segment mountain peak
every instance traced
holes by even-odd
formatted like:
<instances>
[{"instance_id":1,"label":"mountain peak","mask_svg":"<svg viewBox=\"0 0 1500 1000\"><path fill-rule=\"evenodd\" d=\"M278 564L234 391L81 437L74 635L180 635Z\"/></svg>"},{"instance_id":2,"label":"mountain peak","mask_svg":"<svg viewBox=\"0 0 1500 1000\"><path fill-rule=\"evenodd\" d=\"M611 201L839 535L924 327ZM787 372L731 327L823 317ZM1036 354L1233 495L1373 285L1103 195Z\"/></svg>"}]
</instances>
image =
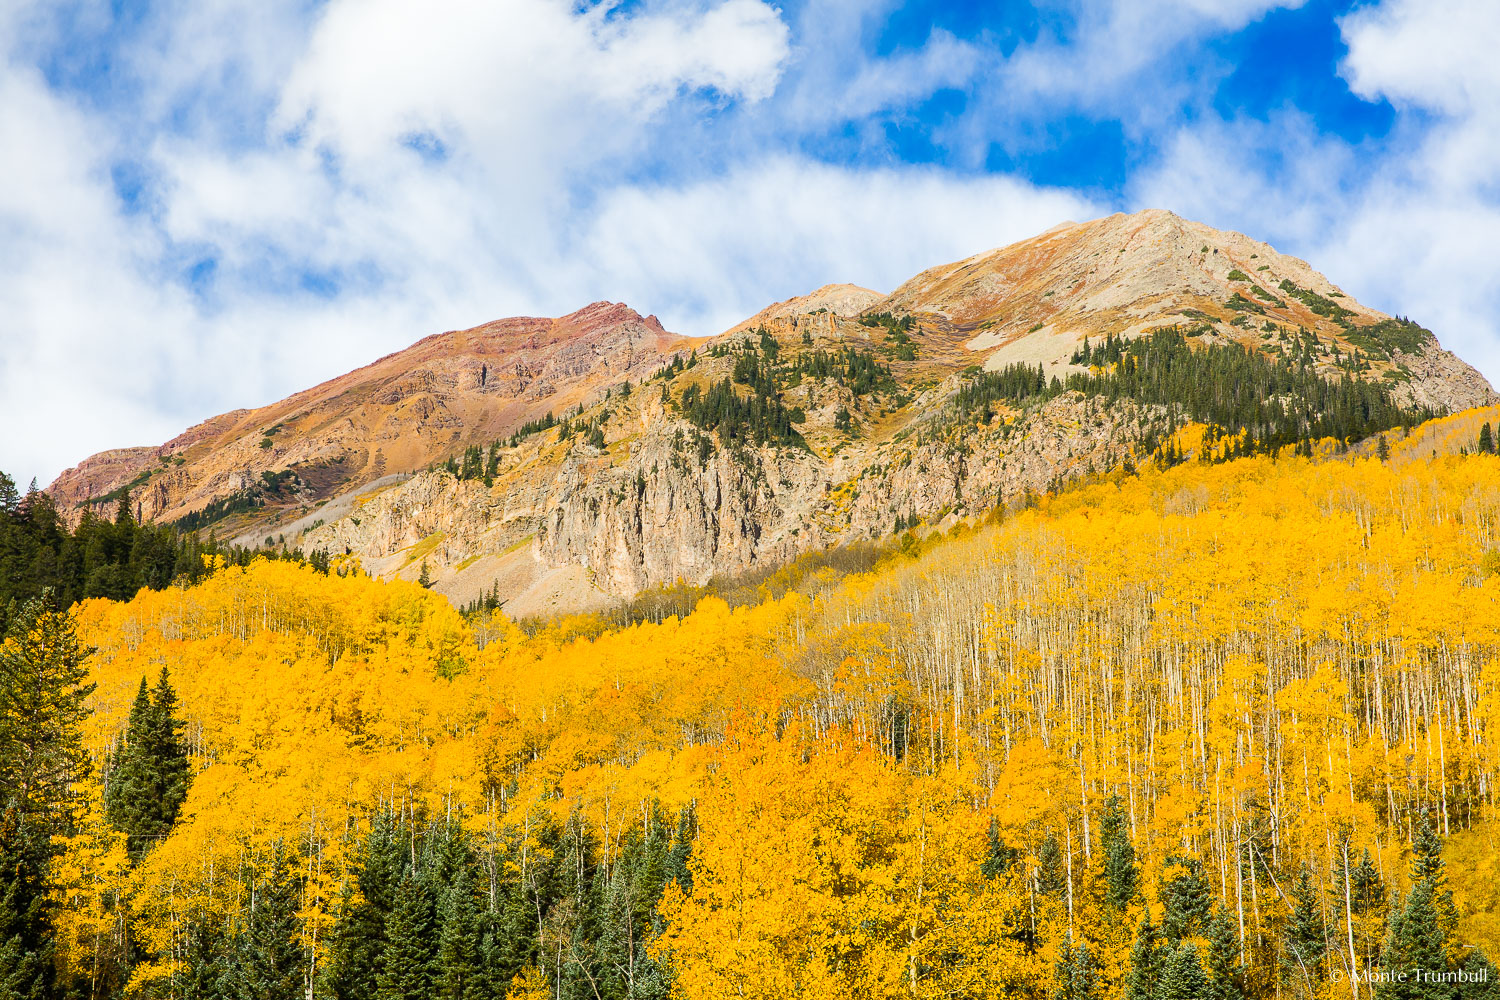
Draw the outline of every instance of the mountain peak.
<instances>
[{"instance_id":1,"label":"mountain peak","mask_svg":"<svg viewBox=\"0 0 1500 1000\"><path fill-rule=\"evenodd\" d=\"M665 330L655 315L643 316L624 303L598 301L558 318L514 317L430 336L355 370L268 405L214 417L162 446L117 450L96 455L66 471L47 489L67 514L88 506L111 507L116 491L130 489L142 519L173 521L198 512L250 509L246 504L284 504L290 509L321 502L341 492L392 475L412 472L443 460L470 443L508 435L524 423L580 406L614 385L647 377L689 341ZM277 487L268 498L263 487L277 476L296 487Z\"/></svg>"},{"instance_id":2,"label":"mountain peak","mask_svg":"<svg viewBox=\"0 0 1500 1000\"><path fill-rule=\"evenodd\" d=\"M773 320L811 313L827 313L842 317L854 316L868 309L883 298L881 293L854 284L835 283L821 286L813 292L774 303L726 331L726 335L763 325Z\"/></svg>"}]
</instances>

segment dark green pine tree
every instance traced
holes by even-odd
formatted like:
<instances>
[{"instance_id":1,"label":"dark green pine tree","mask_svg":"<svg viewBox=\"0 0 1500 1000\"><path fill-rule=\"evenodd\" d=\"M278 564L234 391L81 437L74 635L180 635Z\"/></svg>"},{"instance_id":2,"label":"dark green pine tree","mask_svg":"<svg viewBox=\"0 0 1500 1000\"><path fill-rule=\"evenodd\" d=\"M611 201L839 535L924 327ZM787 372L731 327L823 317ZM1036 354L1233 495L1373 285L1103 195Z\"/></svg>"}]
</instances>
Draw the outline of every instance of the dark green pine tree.
<instances>
[{"instance_id":1,"label":"dark green pine tree","mask_svg":"<svg viewBox=\"0 0 1500 1000\"><path fill-rule=\"evenodd\" d=\"M85 703L95 686L86 682L85 658L93 651L79 644L72 615L57 609L50 593L26 602L11 620L7 644L0 648L0 807L16 809L23 831L38 829L47 833L64 833L73 825L74 788L89 772L89 759L81 740L81 726L89 711Z\"/></svg>"},{"instance_id":2,"label":"dark green pine tree","mask_svg":"<svg viewBox=\"0 0 1500 1000\"><path fill-rule=\"evenodd\" d=\"M1063 944L1056 972L1060 1000L1095 1000L1101 994L1101 986L1095 961L1086 943L1080 943L1075 947L1070 934Z\"/></svg>"},{"instance_id":3,"label":"dark green pine tree","mask_svg":"<svg viewBox=\"0 0 1500 1000\"><path fill-rule=\"evenodd\" d=\"M1490 422L1486 421L1482 426L1479 434L1477 450L1481 454L1496 454L1496 440Z\"/></svg>"},{"instance_id":4,"label":"dark green pine tree","mask_svg":"<svg viewBox=\"0 0 1500 1000\"><path fill-rule=\"evenodd\" d=\"M1017 853L1005 844L999 833L998 820L992 817L989 824L986 856L980 867L981 874L987 879L996 879L1014 864Z\"/></svg>"},{"instance_id":5,"label":"dark green pine tree","mask_svg":"<svg viewBox=\"0 0 1500 1000\"><path fill-rule=\"evenodd\" d=\"M49 854L47 841L33 829L29 831L23 826L19 811L12 806L0 814L0 884L0 998L7 1000L41 1000L52 997L54 936L46 903L45 869Z\"/></svg>"},{"instance_id":6,"label":"dark green pine tree","mask_svg":"<svg viewBox=\"0 0 1500 1000\"><path fill-rule=\"evenodd\" d=\"M1162 939L1156 927L1152 924L1148 913L1140 925L1130 954L1130 969L1126 976L1125 993L1126 1000L1157 1000L1159 985L1171 950Z\"/></svg>"},{"instance_id":7,"label":"dark green pine tree","mask_svg":"<svg viewBox=\"0 0 1500 1000\"><path fill-rule=\"evenodd\" d=\"M660 929L657 907L669 878L672 829L662 814L653 807L650 825L644 832L634 831L628 835L609 879L600 940L596 946L601 968L600 994L607 1000L664 998L670 989L666 974L649 954L647 944Z\"/></svg>"},{"instance_id":8,"label":"dark green pine tree","mask_svg":"<svg viewBox=\"0 0 1500 1000\"><path fill-rule=\"evenodd\" d=\"M1325 922L1319 903L1318 891L1312 882L1308 868L1303 864L1292 890L1293 914L1283 933L1283 951L1281 962L1284 972L1291 982L1298 985L1301 993L1311 995L1322 978L1322 966L1327 947Z\"/></svg>"},{"instance_id":9,"label":"dark green pine tree","mask_svg":"<svg viewBox=\"0 0 1500 1000\"><path fill-rule=\"evenodd\" d=\"M563 996L572 1000L589 1000L595 996L596 984L606 985L613 978L610 974L608 947L610 936L608 932L609 877L605 866L593 859L593 843L588 841L589 851L585 856L581 891L571 894L575 908L569 943L564 947L563 972ZM622 949L620 955L629 954Z\"/></svg>"},{"instance_id":10,"label":"dark green pine tree","mask_svg":"<svg viewBox=\"0 0 1500 1000\"><path fill-rule=\"evenodd\" d=\"M149 738L154 755L162 805L161 818L164 829L168 831L174 826L187 796L192 777L191 765L188 747L183 737L184 724L178 715L178 700L170 681L169 672L164 664L152 693L152 712Z\"/></svg>"},{"instance_id":11,"label":"dark green pine tree","mask_svg":"<svg viewBox=\"0 0 1500 1000\"><path fill-rule=\"evenodd\" d=\"M684 893L691 893L693 884L689 863L697 830L696 818L692 806L686 806L680 811L676 830L668 856L668 877L677 882ZM991 847L1000 842L997 836L991 838ZM997 826L992 822L991 833L997 834Z\"/></svg>"},{"instance_id":12,"label":"dark green pine tree","mask_svg":"<svg viewBox=\"0 0 1500 1000\"><path fill-rule=\"evenodd\" d=\"M1457 996L1464 1000L1500 1000L1500 970L1496 969L1483 952L1477 949L1466 950L1458 968L1466 978L1457 991Z\"/></svg>"},{"instance_id":13,"label":"dark green pine tree","mask_svg":"<svg viewBox=\"0 0 1500 1000\"><path fill-rule=\"evenodd\" d=\"M185 1000L232 1000L233 993L225 991L226 975L229 971L227 962L231 949L221 924L210 913L198 912L188 916L185 938L185 948L182 956L183 970L177 981L180 996Z\"/></svg>"},{"instance_id":14,"label":"dark green pine tree","mask_svg":"<svg viewBox=\"0 0 1500 1000\"><path fill-rule=\"evenodd\" d=\"M1185 937L1203 934L1211 915L1212 895L1203 873L1201 861L1196 858L1176 859L1179 869L1161 888L1161 896L1164 907L1162 934L1175 942Z\"/></svg>"},{"instance_id":15,"label":"dark green pine tree","mask_svg":"<svg viewBox=\"0 0 1500 1000\"><path fill-rule=\"evenodd\" d=\"M47 869L57 852L53 836L70 832L74 822L74 788L88 773L89 762L79 734L93 685L85 683L84 661L90 651L77 642L72 615L57 610L49 592L8 613L8 641L0 651L0 996L8 1000L39 1000L53 996L55 935L51 905L47 896Z\"/></svg>"},{"instance_id":16,"label":"dark green pine tree","mask_svg":"<svg viewBox=\"0 0 1500 1000\"><path fill-rule=\"evenodd\" d=\"M1067 877L1065 860L1055 836L1048 835L1037 851L1037 888L1040 893L1056 898L1063 895L1067 888Z\"/></svg>"},{"instance_id":17,"label":"dark green pine tree","mask_svg":"<svg viewBox=\"0 0 1500 1000\"><path fill-rule=\"evenodd\" d=\"M176 821L186 797L191 776L188 752L181 735L182 724L176 714L177 701L164 666L154 692L149 689L144 676L130 715L122 749L113 758L106 795L106 816L115 828L127 834L127 848L132 858L138 860L151 846L167 836Z\"/></svg>"},{"instance_id":18,"label":"dark green pine tree","mask_svg":"<svg viewBox=\"0 0 1500 1000\"><path fill-rule=\"evenodd\" d=\"M1211 1000L1245 1000L1244 967L1241 960L1241 946L1235 922L1227 910L1220 906L1216 911L1206 930L1209 945L1207 963L1210 982L1206 996Z\"/></svg>"},{"instance_id":19,"label":"dark green pine tree","mask_svg":"<svg viewBox=\"0 0 1500 1000\"><path fill-rule=\"evenodd\" d=\"M258 878L252 889L250 907L232 959L233 975L219 980L232 982L237 1000L300 1000L306 993L306 958L297 940L299 928L297 913L300 906L301 884L292 869L291 860L285 851L278 850L270 871Z\"/></svg>"},{"instance_id":20,"label":"dark green pine tree","mask_svg":"<svg viewBox=\"0 0 1500 1000\"><path fill-rule=\"evenodd\" d=\"M491 989L499 996L503 997L512 980L537 958L538 944L537 913L550 910L551 899L544 901L527 892L525 885L511 884L502 895L497 913L485 915L481 932L481 958Z\"/></svg>"},{"instance_id":21,"label":"dark green pine tree","mask_svg":"<svg viewBox=\"0 0 1500 1000\"><path fill-rule=\"evenodd\" d=\"M1443 843L1429 814L1425 812L1420 817L1413 845L1414 855L1412 867L1413 882L1424 882L1431 886L1433 902L1440 925L1446 933L1452 933L1456 927L1457 915L1451 893L1446 886L1445 864L1442 857Z\"/></svg>"},{"instance_id":22,"label":"dark green pine tree","mask_svg":"<svg viewBox=\"0 0 1500 1000\"><path fill-rule=\"evenodd\" d=\"M1139 873L1136 863L1134 849L1129 837L1122 803L1118 795L1111 795L1104 803L1100 825L1100 843L1104 853L1104 871L1106 886L1106 903L1117 913L1121 913L1139 897Z\"/></svg>"},{"instance_id":23,"label":"dark green pine tree","mask_svg":"<svg viewBox=\"0 0 1500 1000\"><path fill-rule=\"evenodd\" d=\"M1156 1000L1200 1000L1209 994L1209 984L1203 970L1194 945L1190 942L1184 942L1172 950L1165 963L1155 994Z\"/></svg>"},{"instance_id":24,"label":"dark green pine tree","mask_svg":"<svg viewBox=\"0 0 1500 1000\"><path fill-rule=\"evenodd\" d=\"M392 911L386 925L386 942L373 1000L429 1000L433 991L433 969L435 956L433 907L427 889L415 872L407 870L397 888Z\"/></svg>"},{"instance_id":25,"label":"dark green pine tree","mask_svg":"<svg viewBox=\"0 0 1500 1000\"><path fill-rule=\"evenodd\" d=\"M133 859L139 857L155 831L155 802L151 792L151 765L146 735L149 728L152 709L149 684L143 675L132 707L122 745L110 762L105 798L106 816L111 825L127 835L127 849Z\"/></svg>"},{"instance_id":26,"label":"dark green pine tree","mask_svg":"<svg viewBox=\"0 0 1500 1000\"><path fill-rule=\"evenodd\" d=\"M407 861L400 826L388 816L377 816L367 837L354 885L346 887L338 920L332 933L326 983L328 993L336 1000L367 1000L374 995L387 939L386 926Z\"/></svg>"},{"instance_id":27,"label":"dark green pine tree","mask_svg":"<svg viewBox=\"0 0 1500 1000\"><path fill-rule=\"evenodd\" d=\"M1420 972L1447 971L1449 965L1447 951L1448 937L1457 919L1451 894L1446 888L1442 846L1428 815L1423 813L1413 843L1414 854L1412 865L1413 887L1404 904L1391 918L1382 960L1382 971L1390 974L1382 978L1376 993L1378 1000L1445 1000L1458 995L1454 984L1421 981Z\"/></svg>"},{"instance_id":28,"label":"dark green pine tree","mask_svg":"<svg viewBox=\"0 0 1500 1000\"><path fill-rule=\"evenodd\" d=\"M478 1000L483 994L480 960L480 919L474 896L472 879L467 864L457 868L441 898L438 917L439 925L437 956L437 995L445 1000Z\"/></svg>"},{"instance_id":29,"label":"dark green pine tree","mask_svg":"<svg viewBox=\"0 0 1500 1000\"><path fill-rule=\"evenodd\" d=\"M633 950L627 976L628 994L632 1000L665 1000L670 991L670 982L666 972L649 953L648 945L652 938L662 930L662 922L657 912L662 896L671 877L672 828L664 816L653 806L651 827L646 836L640 863L631 867L630 898Z\"/></svg>"},{"instance_id":30,"label":"dark green pine tree","mask_svg":"<svg viewBox=\"0 0 1500 1000\"><path fill-rule=\"evenodd\" d=\"M1440 922L1431 884L1418 882L1406 899L1405 905L1391 920L1381 971L1391 974L1378 983L1376 994L1378 1000L1444 1000L1455 995L1449 984L1426 983L1419 980L1419 974L1433 970L1442 971L1447 968L1446 937Z\"/></svg>"}]
</instances>

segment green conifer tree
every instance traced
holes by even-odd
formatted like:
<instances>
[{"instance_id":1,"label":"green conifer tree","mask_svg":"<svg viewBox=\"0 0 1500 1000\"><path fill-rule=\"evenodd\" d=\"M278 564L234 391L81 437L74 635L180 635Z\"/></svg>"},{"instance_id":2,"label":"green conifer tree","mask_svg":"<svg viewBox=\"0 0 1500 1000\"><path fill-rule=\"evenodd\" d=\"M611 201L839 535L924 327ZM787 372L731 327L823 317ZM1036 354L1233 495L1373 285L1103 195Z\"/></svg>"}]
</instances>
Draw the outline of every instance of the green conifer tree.
<instances>
[{"instance_id":1,"label":"green conifer tree","mask_svg":"<svg viewBox=\"0 0 1500 1000\"><path fill-rule=\"evenodd\" d=\"M146 677L142 676L136 697L133 703L122 745L111 761L105 797L107 819L118 830L127 834L127 845L132 857L138 858L143 848L141 829L151 823L149 812L155 804L150 799L149 763L146 747L146 735L152 710L149 685Z\"/></svg>"},{"instance_id":2,"label":"green conifer tree","mask_svg":"<svg viewBox=\"0 0 1500 1000\"><path fill-rule=\"evenodd\" d=\"M1425 883L1431 887L1433 902L1441 928L1449 934L1456 928L1457 916L1451 892L1446 885L1445 863L1442 857L1443 844L1430 815L1424 811L1419 819L1413 843L1412 877L1414 882Z\"/></svg>"},{"instance_id":3,"label":"green conifer tree","mask_svg":"<svg viewBox=\"0 0 1500 1000\"><path fill-rule=\"evenodd\" d=\"M480 961L479 916L473 893L473 884L467 865L458 867L442 896L439 912L439 934L437 954L437 995L445 1000L477 1000L481 992Z\"/></svg>"},{"instance_id":4,"label":"green conifer tree","mask_svg":"<svg viewBox=\"0 0 1500 1000\"><path fill-rule=\"evenodd\" d=\"M1443 1000L1454 995L1447 984L1431 984L1421 981L1422 974L1447 969L1446 937L1440 922L1431 884L1419 881L1408 896L1403 907L1391 920L1381 970L1387 974L1378 985L1376 993L1378 1000Z\"/></svg>"},{"instance_id":5,"label":"green conifer tree","mask_svg":"<svg viewBox=\"0 0 1500 1000\"><path fill-rule=\"evenodd\" d=\"M397 888L391 913L386 925L386 942L373 1000L429 1000L433 990L434 940L432 903L426 887L414 871L407 870Z\"/></svg>"},{"instance_id":6,"label":"green conifer tree","mask_svg":"<svg viewBox=\"0 0 1500 1000\"><path fill-rule=\"evenodd\" d=\"M196 911L188 917L182 958L183 968L177 982L182 1000L231 1000L231 995L221 988L227 970L226 959L231 949L222 927L211 914Z\"/></svg>"},{"instance_id":7,"label":"green conifer tree","mask_svg":"<svg viewBox=\"0 0 1500 1000\"><path fill-rule=\"evenodd\" d=\"M1240 941L1235 923L1228 911L1219 906L1205 931L1209 944L1207 962L1210 979L1209 989L1206 995L1211 1000L1245 1000L1244 966L1241 960Z\"/></svg>"},{"instance_id":8,"label":"green conifer tree","mask_svg":"<svg viewBox=\"0 0 1500 1000\"><path fill-rule=\"evenodd\" d=\"M1139 897L1139 873L1136 863L1134 847L1130 841L1122 802L1118 795L1112 795L1105 800L1100 823L1100 844L1104 853L1104 873L1106 885L1106 903L1115 913L1122 913Z\"/></svg>"},{"instance_id":9,"label":"green conifer tree","mask_svg":"<svg viewBox=\"0 0 1500 1000\"><path fill-rule=\"evenodd\" d=\"M86 699L92 692L83 664L89 651L77 641L72 615L57 610L50 591L8 613L7 643L0 650L0 996L8 1000L42 1000L53 996L55 936L52 903L48 895L48 869L57 852L55 836L70 832L74 824L75 788L86 777L90 763L81 741L81 726L87 714Z\"/></svg>"},{"instance_id":10,"label":"green conifer tree","mask_svg":"<svg viewBox=\"0 0 1500 1000\"><path fill-rule=\"evenodd\" d=\"M1058 994L1060 1000L1094 1000L1101 995L1101 984L1095 961L1086 943L1074 945L1071 934L1063 943L1057 968Z\"/></svg>"},{"instance_id":11,"label":"green conifer tree","mask_svg":"<svg viewBox=\"0 0 1500 1000\"><path fill-rule=\"evenodd\" d=\"M187 749L181 738L182 723L176 716L176 696L170 685L168 672L164 666L153 694L143 676L129 719L123 745L113 758L106 791L106 817L115 828L127 834L127 848L132 858L138 860L146 851L170 832L185 800L191 775Z\"/></svg>"},{"instance_id":12,"label":"green conifer tree","mask_svg":"<svg viewBox=\"0 0 1500 1000\"><path fill-rule=\"evenodd\" d=\"M400 827L387 816L378 816L366 838L355 884L346 888L337 922L331 938L327 982L328 993L336 1000L366 1000L374 996L387 940L387 921L394 907L395 896L406 862Z\"/></svg>"},{"instance_id":13,"label":"green conifer tree","mask_svg":"<svg viewBox=\"0 0 1500 1000\"><path fill-rule=\"evenodd\" d=\"M1386 973L1376 991L1377 1000L1447 1000L1458 995L1456 984L1431 982L1423 979L1422 973L1446 972L1451 965L1448 950L1449 937L1456 924L1456 913L1451 894L1447 888L1441 842L1428 815L1423 812L1413 841L1412 888L1403 905L1391 918L1382 960L1382 971Z\"/></svg>"},{"instance_id":14,"label":"green conifer tree","mask_svg":"<svg viewBox=\"0 0 1500 1000\"><path fill-rule=\"evenodd\" d=\"M1196 948L1192 942L1183 942L1171 951L1164 966L1156 991L1155 1000L1201 1000L1209 993L1209 985L1197 954Z\"/></svg>"},{"instance_id":15,"label":"green conifer tree","mask_svg":"<svg viewBox=\"0 0 1500 1000\"><path fill-rule=\"evenodd\" d=\"M1317 889L1312 882L1308 868L1303 864L1292 890L1293 914L1283 933L1282 967L1290 982L1295 985L1300 995L1312 995L1322 979L1323 962L1327 947L1325 922L1320 905Z\"/></svg>"},{"instance_id":16,"label":"green conifer tree","mask_svg":"<svg viewBox=\"0 0 1500 1000\"><path fill-rule=\"evenodd\" d=\"M1126 978L1125 991L1126 1000L1157 1000L1160 981L1171 950L1161 938L1148 913L1141 922L1130 955L1130 968Z\"/></svg>"},{"instance_id":17,"label":"green conifer tree","mask_svg":"<svg viewBox=\"0 0 1500 1000\"><path fill-rule=\"evenodd\" d=\"M24 831L31 827L49 834L65 832L72 826L76 787L89 772L89 758L81 743L81 726L88 713L86 699L94 690L83 664L92 651L78 642L72 615L57 609L50 593L26 602L13 618L8 633L9 642L0 649L0 807L14 808Z\"/></svg>"},{"instance_id":18,"label":"green conifer tree","mask_svg":"<svg viewBox=\"0 0 1500 1000\"><path fill-rule=\"evenodd\" d=\"M22 824L20 811L12 805L0 813L0 998L7 1000L49 1000L53 995L53 968L54 936L46 896L46 865L50 854L46 840L33 829L29 832Z\"/></svg>"},{"instance_id":19,"label":"green conifer tree","mask_svg":"<svg viewBox=\"0 0 1500 1000\"><path fill-rule=\"evenodd\" d=\"M279 848L269 871L257 878L251 893L251 901L237 949L236 974L233 978L238 1000L300 1000L306 993L306 958L297 940L299 928L297 913L300 905L301 885L293 870L290 857Z\"/></svg>"},{"instance_id":20,"label":"green conifer tree","mask_svg":"<svg viewBox=\"0 0 1500 1000\"><path fill-rule=\"evenodd\" d=\"M160 818L164 829L169 831L176 822L187 796L192 777L189 749L183 738L184 723L178 716L178 700L170 681L168 669L164 664L152 693L152 712L149 738L154 757L161 802Z\"/></svg>"},{"instance_id":21,"label":"green conifer tree","mask_svg":"<svg viewBox=\"0 0 1500 1000\"><path fill-rule=\"evenodd\" d=\"M1056 837L1048 835L1037 851L1037 888L1042 894L1057 898L1067 891L1066 863Z\"/></svg>"},{"instance_id":22,"label":"green conifer tree","mask_svg":"<svg viewBox=\"0 0 1500 1000\"><path fill-rule=\"evenodd\" d=\"M1000 835L997 818L992 817L989 824L986 856L980 867L981 874L987 879L996 879L1014 864L1017 853L1006 845Z\"/></svg>"},{"instance_id":23,"label":"green conifer tree","mask_svg":"<svg viewBox=\"0 0 1500 1000\"><path fill-rule=\"evenodd\" d=\"M684 806L679 814L677 826L668 855L667 870L669 879L676 882L684 893L691 893L693 884L689 861L691 857L693 844L697 832L696 819L692 806ZM991 840L991 847L999 840L997 836ZM991 832L995 833L997 829L992 823Z\"/></svg>"},{"instance_id":24,"label":"green conifer tree","mask_svg":"<svg viewBox=\"0 0 1500 1000\"><path fill-rule=\"evenodd\" d=\"M1196 858L1174 859L1177 863L1176 872L1161 886L1161 896L1164 907L1162 934L1176 943L1185 937L1203 934L1211 915L1212 895L1204 875L1201 861Z\"/></svg>"}]
</instances>

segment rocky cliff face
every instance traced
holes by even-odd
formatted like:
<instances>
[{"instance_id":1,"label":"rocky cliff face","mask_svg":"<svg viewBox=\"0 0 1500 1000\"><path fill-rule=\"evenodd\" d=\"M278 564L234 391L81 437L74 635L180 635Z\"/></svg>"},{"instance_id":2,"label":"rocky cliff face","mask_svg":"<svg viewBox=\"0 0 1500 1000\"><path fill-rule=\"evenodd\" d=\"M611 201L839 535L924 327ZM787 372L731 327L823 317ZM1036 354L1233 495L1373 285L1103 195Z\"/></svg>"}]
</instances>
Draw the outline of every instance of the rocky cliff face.
<instances>
[{"instance_id":1,"label":"rocky cliff face","mask_svg":"<svg viewBox=\"0 0 1500 1000\"><path fill-rule=\"evenodd\" d=\"M1392 352L1395 363L1410 372L1410 380L1397 386L1398 398L1415 405L1428 407L1440 413L1449 413L1471 408L1491 405L1500 399L1483 375L1453 353L1443 349L1435 339L1428 339L1411 355L1397 350Z\"/></svg>"},{"instance_id":2,"label":"rocky cliff face","mask_svg":"<svg viewBox=\"0 0 1500 1000\"><path fill-rule=\"evenodd\" d=\"M229 515L242 543L348 553L374 573L416 578L425 568L439 589L462 603L482 594L498 596L513 615L595 607L679 579L694 583L786 561L808 550L886 534L908 522L938 525L1067 482L1149 459L1149 442L1169 439L1183 418L1162 406L1052 392L1026 403L957 407L955 395L979 376L1019 363L1040 368L1042 380L1084 370L1071 361L1084 339L1132 339L1168 325L1191 330L1194 344L1233 344L1300 363L1332 381L1349 376L1378 384L1397 404L1449 411L1494 401L1489 383L1421 328L1360 306L1306 263L1254 240L1155 211L1060 226L1031 240L925 271L889 295L840 284L773 305L711 341L686 341L621 305L600 303L558 320L520 318L439 336L270 407L224 414L163 446L97 455L53 484L58 499L76 505L126 487L146 518L166 519L249 495L266 504ZM497 442L494 466L470 478L424 470L475 443ZM788 420L782 430L756 382L776 366L775 400ZM551 411L563 426L523 426Z\"/></svg>"},{"instance_id":3,"label":"rocky cliff face","mask_svg":"<svg viewBox=\"0 0 1500 1000\"><path fill-rule=\"evenodd\" d=\"M718 448L700 463L674 442L694 429L657 402L621 409L615 419L644 428L603 451L580 442L555 455L541 447L488 489L479 481L462 482L447 472L423 473L370 499L359 512L308 531L301 545L360 554L367 569L414 578L424 562L443 590L462 602L487 592L503 574L511 581L506 597L517 596L551 569L582 568L592 592L619 600L654 585L682 580L694 584L788 561L811 549L889 534L899 519L952 519L981 512L998 500L1043 492L1059 477L1068 480L1116 468L1133 458L1134 428L1161 414L1126 403L1110 406L1069 395L1051 401L1033 413L1000 416L970 431L902 442L863 441L830 456L803 449L765 447L741 454ZM492 578L459 572L477 562L476 556L505 553L523 545L533 571L517 576L509 566ZM935 406L945 390L939 386L923 401Z\"/></svg>"}]
</instances>

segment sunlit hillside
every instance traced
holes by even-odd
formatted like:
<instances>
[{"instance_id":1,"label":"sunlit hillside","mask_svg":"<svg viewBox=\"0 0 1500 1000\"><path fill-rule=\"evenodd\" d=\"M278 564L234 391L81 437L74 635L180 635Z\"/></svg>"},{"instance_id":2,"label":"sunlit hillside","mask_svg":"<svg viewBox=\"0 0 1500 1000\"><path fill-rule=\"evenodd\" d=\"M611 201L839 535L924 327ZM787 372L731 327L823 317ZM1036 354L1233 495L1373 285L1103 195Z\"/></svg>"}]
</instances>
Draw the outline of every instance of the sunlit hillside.
<instances>
[{"instance_id":1,"label":"sunlit hillside","mask_svg":"<svg viewBox=\"0 0 1500 1000\"><path fill-rule=\"evenodd\" d=\"M1500 459L1437 444L1460 431L1426 426L1368 456L1256 458L1104 478L943 533L917 528L863 574L811 573L781 598L734 608L709 595L687 617L614 628L584 617L525 630L499 617L472 621L420 586L262 560L124 602L86 600L75 612L93 690L81 731L92 765L82 823L57 862L60 966L78 996L556 997L1259 997L1348 995L1350 973L1440 966L1475 971L1500 950L1494 795L1500 754ZM190 783L175 814L147 816L119 775L154 775L185 750Z\"/></svg>"}]
</instances>

